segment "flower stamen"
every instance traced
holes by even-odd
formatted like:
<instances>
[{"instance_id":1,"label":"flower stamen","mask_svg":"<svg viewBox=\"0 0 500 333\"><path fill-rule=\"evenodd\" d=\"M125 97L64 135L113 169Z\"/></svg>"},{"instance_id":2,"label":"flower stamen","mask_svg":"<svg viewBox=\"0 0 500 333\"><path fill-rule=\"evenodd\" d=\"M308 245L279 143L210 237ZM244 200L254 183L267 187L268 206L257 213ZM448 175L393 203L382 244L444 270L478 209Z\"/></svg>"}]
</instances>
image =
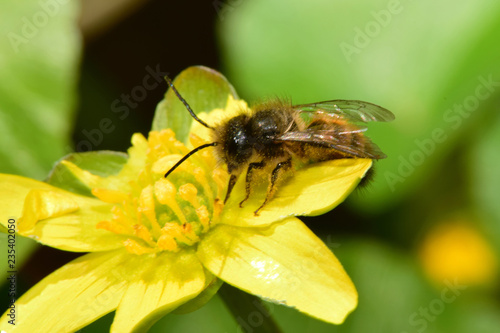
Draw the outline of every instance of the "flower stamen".
<instances>
[{"instance_id":1,"label":"flower stamen","mask_svg":"<svg viewBox=\"0 0 500 333\"><path fill-rule=\"evenodd\" d=\"M187 201L195 208L199 208L200 204L197 197L198 192L196 188L193 184L190 183L180 186L178 192L180 196L183 200Z\"/></svg>"},{"instance_id":2,"label":"flower stamen","mask_svg":"<svg viewBox=\"0 0 500 333\"><path fill-rule=\"evenodd\" d=\"M193 246L200 241L200 236L208 231L216 222L222 210L222 201L218 198L224 189L227 176L223 170L213 171L216 162L211 154L202 159L194 157L191 161L187 161L168 178L163 176L181 157L189 151L184 145L176 140L174 134L170 129L157 132L151 132L147 141L138 135L133 142L142 145L138 147L133 146L129 152L129 162L124 168L136 170L136 175L127 173L129 180L120 189L99 187L92 189L92 193L101 200L113 204L113 219L109 221L102 221L97 224L97 228L127 236L123 246L130 252L136 254L152 253L159 251L169 251L176 252L185 247ZM199 137L192 136L192 140L200 144L204 143ZM216 181L209 177L213 174L217 175Z\"/></svg>"}]
</instances>

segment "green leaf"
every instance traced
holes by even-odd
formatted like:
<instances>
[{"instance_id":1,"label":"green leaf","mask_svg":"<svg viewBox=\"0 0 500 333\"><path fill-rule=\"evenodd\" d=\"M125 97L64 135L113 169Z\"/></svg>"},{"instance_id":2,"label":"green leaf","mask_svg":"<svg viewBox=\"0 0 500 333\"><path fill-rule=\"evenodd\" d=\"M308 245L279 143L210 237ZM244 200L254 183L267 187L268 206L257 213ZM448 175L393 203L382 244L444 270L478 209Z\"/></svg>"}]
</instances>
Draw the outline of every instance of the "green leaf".
<instances>
[{"instance_id":1,"label":"green leaf","mask_svg":"<svg viewBox=\"0 0 500 333\"><path fill-rule=\"evenodd\" d=\"M432 289L427 285L419 273L418 268L408 255L402 254L391 248L377 242L366 239L347 242L343 240L335 253L340 253L339 257L357 288L360 296L358 308L346 322L343 326L341 332L357 332L370 331L370 327L378 327L379 332L411 332L409 325L409 316L416 310L434 297Z\"/></svg>"},{"instance_id":2,"label":"green leaf","mask_svg":"<svg viewBox=\"0 0 500 333\"><path fill-rule=\"evenodd\" d=\"M188 68L179 74L173 82L175 87L190 106L196 115L202 112L207 112L217 108L225 108L229 94L237 99L237 94L232 86L223 75L212 69L201 66L194 66ZM180 141L187 143L189 130L193 119L185 107L180 101L173 91L169 89L166 94L164 99L158 104L155 114L152 126L152 130L158 131L167 128L171 128L176 134L176 138Z\"/></svg>"},{"instance_id":3,"label":"green leaf","mask_svg":"<svg viewBox=\"0 0 500 333\"><path fill-rule=\"evenodd\" d=\"M0 3L0 29L3 33L0 43L0 77L0 172L24 175L42 179L52 167L53 162L71 150L69 138L73 108L75 101L76 85L81 45L80 35L76 28L76 19L78 15L78 3L73 1L47 1L29 0L25 1L5 0Z\"/></svg>"},{"instance_id":4,"label":"green leaf","mask_svg":"<svg viewBox=\"0 0 500 333\"><path fill-rule=\"evenodd\" d=\"M497 115L492 119L490 128L483 132L481 137L472 148L467 160L469 162L470 180L472 199L481 216L480 220L487 233L492 239L491 243L495 246L497 251L500 251L500 207L499 203L500 173L497 168L500 163L500 153L498 147L500 140L500 117Z\"/></svg>"},{"instance_id":5,"label":"green leaf","mask_svg":"<svg viewBox=\"0 0 500 333\"><path fill-rule=\"evenodd\" d=\"M118 174L119 172L127 161L128 155L122 152L106 151L94 151L96 152L72 153L62 158L54 167L47 178L46 182L52 185L66 190L75 193L89 196L93 196L90 189L61 162L65 160L73 163L81 169L88 171L93 174L104 177Z\"/></svg>"},{"instance_id":6,"label":"green leaf","mask_svg":"<svg viewBox=\"0 0 500 333\"><path fill-rule=\"evenodd\" d=\"M207 333L234 332L239 332L237 324L227 310L225 305L216 294L207 304L198 310L187 314L179 315L167 315L154 325L150 331L152 333L181 332L196 332L200 331L201 324L203 327L202 332ZM210 323L207 325L203 324L205 323Z\"/></svg>"},{"instance_id":7,"label":"green leaf","mask_svg":"<svg viewBox=\"0 0 500 333\"><path fill-rule=\"evenodd\" d=\"M499 94L500 69L498 65L500 22L500 3L489 0L441 1L437 4L426 1L388 1L384 0L328 1L272 0L243 2L226 6L220 28L225 58L231 81L245 97L262 97L271 94L286 94L292 97L295 104L341 98L366 100L387 108L395 113L397 120L390 124L371 124L367 134L389 157L377 163L378 176L369 190L357 199L359 209L371 211L386 209L405 199L427 179L456 146L458 139L470 131L471 126L477 126L478 113L495 111L485 107L485 101ZM463 106L465 111L456 111L455 105ZM479 88L485 98L476 97Z\"/></svg>"}]
</instances>

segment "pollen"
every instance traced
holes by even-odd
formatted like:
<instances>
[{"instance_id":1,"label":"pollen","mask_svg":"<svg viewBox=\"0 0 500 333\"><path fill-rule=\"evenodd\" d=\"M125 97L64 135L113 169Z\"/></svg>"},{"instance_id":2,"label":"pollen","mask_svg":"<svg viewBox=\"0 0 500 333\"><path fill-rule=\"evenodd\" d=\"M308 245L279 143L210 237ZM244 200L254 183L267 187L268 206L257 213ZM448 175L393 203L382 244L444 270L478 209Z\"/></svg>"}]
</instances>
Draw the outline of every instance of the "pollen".
<instances>
[{"instance_id":1,"label":"pollen","mask_svg":"<svg viewBox=\"0 0 500 333\"><path fill-rule=\"evenodd\" d=\"M137 224L133 226L135 235L144 241L149 244L153 242L153 239L151 234L148 229L143 225Z\"/></svg>"},{"instance_id":2,"label":"pollen","mask_svg":"<svg viewBox=\"0 0 500 333\"><path fill-rule=\"evenodd\" d=\"M117 234L121 234L125 235L130 233L131 232L129 229L113 220L114 221L102 221L97 223L96 228L99 229L103 229Z\"/></svg>"},{"instance_id":3,"label":"pollen","mask_svg":"<svg viewBox=\"0 0 500 333\"><path fill-rule=\"evenodd\" d=\"M164 174L183 156L179 154L176 154L172 155L164 156L153 164L152 168L152 172L158 174Z\"/></svg>"},{"instance_id":4,"label":"pollen","mask_svg":"<svg viewBox=\"0 0 500 333\"><path fill-rule=\"evenodd\" d=\"M127 198L127 194L119 191L111 190L100 188L96 188L92 189L92 194L101 200L110 203L120 203L126 200Z\"/></svg>"},{"instance_id":5,"label":"pollen","mask_svg":"<svg viewBox=\"0 0 500 333\"><path fill-rule=\"evenodd\" d=\"M138 134L134 136L133 145L129 152L129 160L119 175L111 177L120 178L115 181L101 181L97 187L92 189L92 194L99 199L114 205L112 210L113 216L112 220L98 222L97 228L124 236L123 246L130 252L137 255L165 251L176 252L196 245L204 234L217 224L223 205L221 198L227 181L227 174L215 167L217 163L212 154L201 154L192 157L173 172L165 179L164 174L190 150L177 140L172 130L163 130L159 132L154 131L150 133L148 140ZM103 185L114 183L126 184L109 188ZM203 140L197 137L194 140L196 144L204 144Z\"/></svg>"},{"instance_id":6,"label":"pollen","mask_svg":"<svg viewBox=\"0 0 500 333\"><path fill-rule=\"evenodd\" d=\"M166 234L159 236L159 238L157 244L159 248L159 249L173 252L177 252L180 249L175 239L172 235Z\"/></svg>"},{"instance_id":7,"label":"pollen","mask_svg":"<svg viewBox=\"0 0 500 333\"><path fill-rule=\"evenodd\" d=\"M217 186L219 193L224 191L227 185L227 174L224 170L218 169L214 169L212 172L212 177L217 185Z\"/></svg>"},{"instance_id":8,"label":"pollen","mask_svg":"<svg viewBox=\"0 0 500 333\"><path fill-rule=\"evenodd\" d=\"M124 246L127 250L128 252L133 254L140 255L148 253L153 253L155 252L153 248L144 246L133 239L128 239L124 241Z\"/></svg>"},{"instance_id":9,"label":"pollen","mask_svg":"<svg viewBox=\"0 0 500 333\"><path fill-rule=\"evenodd\" d=\"M203 232L209 231L208 230L210 226L210 215L208 210L206 206L202 205L196 209L196 213L202 226L203 226Z\"/></svg>"},{"instance_id":10,"label":"pollen","mask_svg":"<svg viewBox=\"0 0 500 333\"><path fill-rule=\"evenodd\" d=\"M150 221L155 220L155 204L153 190L153 186L151 185L147 185L140 193L138 203L138 212L139 212L146 216Z\"/></svg>"},{"instance_id":11,"label":"pollen","mask_svg":"<svg viewBox=\"0 0 500 333\"><path fill-rule=\"evenodd\" d=\"M193 184L189 183L188 184L182 185L179 189L179 193L182 199L189 202L192 205L197 209L200 205L197 196L197 190L196 188Z\"/></svg>"},{"instance_id":12,"label":"pollen","mask_svg":"<svg viewBox=\"0 0 500 333\"><path fill-rule=\"evenodd\" d=\"M171 182L164 178L160 178L154 185L155 191L155 195L160 204L167 204L171 201L175 199L176 192L177 192L175 187Z\"/></svg>"}]
</instances>

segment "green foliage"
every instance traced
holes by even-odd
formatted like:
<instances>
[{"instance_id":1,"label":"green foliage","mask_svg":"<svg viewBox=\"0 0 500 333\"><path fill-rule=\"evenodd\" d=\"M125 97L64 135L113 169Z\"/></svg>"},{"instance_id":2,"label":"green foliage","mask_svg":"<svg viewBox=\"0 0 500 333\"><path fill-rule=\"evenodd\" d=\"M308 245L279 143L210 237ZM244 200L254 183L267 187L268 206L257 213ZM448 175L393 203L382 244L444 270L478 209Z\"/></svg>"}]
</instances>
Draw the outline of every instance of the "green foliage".
<instances>
[{"instance_id":1,"label":"green foliage","mask_svg":"<svg viewBox=\"0 0 500 333\"><path fill-rule=\"evenodd\" d=\"M415 266L411 256L407 254L397 254L397 249L389 247L378 242L364 238L350 239L339 238L335 252L351 276L360 296L358 308L349 316L343 325L334 326L297 314L295 310L276 306L271 309L285 332L344 333L371 332L397 333L430 332L455 332L466 333L476 331L495 333L500 325L500 320L497 314L500 310L498 305L470 293L470 287L451 281L439 288L431 288Z\"/></svg>"},{"instance_id":2,"label":"green foliage","mask_svg":"<svg viewBox=\"0 0 500 333\"><path fill-rule=\"evenodd\" d=\"M366 190L350 199L351 216L359 218L353 232L371 233L380 240L360 238L342 242L336 253L357 286L360 295L359 306L343 325L334 328L316 321L308 321L291 310L277 309L277 316L285 331L318 332L467 332L474 331L495 332L498 328L499 300L493 296L499 285L488 287L489 294L470 287L431 319L422 319L421 309L439 303L443 289L432 287L422 274L413 248L421 246L423 237L430 227L451 217L476 227L495 248L497 261L500 257L500 211L498 203L500 178L497 166L500 162L498 104L500 93L500 69L498 65L500 25L500 3L489 0L452 2L364 0L352 1L297 1L272 0L235 2L227 5L219 25L227 76L243 97L252 99L285 94L296 104L335 99L360 99L386 107L397 116L391 124L370 124L367 134L389 157L376 163L375 180ZM334 211L328 216L339 220L345 217Z\"/></svg>"},{"instance_id":3,"label":"green foliage","mask_svg":"<svg viewBox=\"0 0 500 333\"><path fill-rule=\"evenodd\" d=\"M57 1L47 2L32 0L21 1L3 0L0 4L0 30L4 34L0 40L0 135L0 172L22 175L40 179L45 177L55 161L71 150L69 140L71 122L76 96L75 92L80 50L80 39L76 28L77 2L67 1L61 4ZM35 248L35 242L27 238L16 237L16 264L19 269ZM3 260L0 264L2 283L6 281L7 260ZM0 235L0 244L7 244L7 237Z\"/></svg>"},{"instance_id":4,"label":"green foliage","mask_svg":"<svg viewBox=\"0 0 500 333\"><path fill-rule=\"evenodd\" d=\"M0 2L0 26L3 36L0 41L0 172L27 176L39 179L45 178L55 161L71 150L69 139L73 110L76 98L75 94L80 50L80 38L76 29L77 3L73 1L62 2L29 0L24 1L4 0ZM18 269L35 248L35 242L27 238L17 237L16 244L16 264ZM3 283L5 279L7 260L2 260L0 265ZM6 244L7 238L2 236L0 244Z\"/></svg>"},{"instance_id":5,"label":"green foliage","mask_svg":"<svg viewBox=\"0 0 500 333\"><path fill-rule=\"evenodd\" d=\"M437 3L426 1L409 1L361 0L353 2L299 1L270 0L242 2L225 16L220 27L229 78L243 96L252 98L285 93L292 97L297 104L338 98L366 100L388 108L396 114L396 121L390 126L374 123L367 133L390 158L377 163L378 177L374 184L358 202L358 208L373 212L390 207L411 195L448 155L453 149L458 138L466 134L477 121L477 114L495 112L485 107L488 101L499 94L500 69L497 65L500 47L496 39L500 33L500 4L487 0L454 2L450 0Z\"/></svg>"},{"instance_id":6,"label":"green foliage","mask_svg":"<svg viewBox=\"0 0 500 333\"><path fill-rule=\"evenodd\" d=\"M75 93L80 45L80 40L76 28L77 3L72 1L61 3L57 1L21 1L7 0L1 2L0 9L1 14L0 25L4 38L0 39L0 69L2 79L0 83L0 172L24 175L42 179L51 168L54 161L70 151L69 135L71 128L71 119L76 97Z\"/></svg>"},{"instance_id":7,"label":"green foliage","mask_svg":"<svg viewBox=\"0 0 500 333\"><path fill-rule=\"evenodd\" d=\"M472 195L472 199L482 217L481 221L484 228L492 239L492 243L500 253L500 207L499 202L500 180L500 173L497 168L500 163L499 143L500 145L500 118L498 114L491 118L491 122L480 136L479 140L468 155L469 169L471 179Z\"/></svg>"},{"instance_id":8,"label":"green foliage","mask_svg":"<svg viewBox=\"0 0 500 333\"><path fill-rule=\"evenodd\" d=\"M333 326L297 313L294 309L269 304L270 309L286 332L418 332L495 332L499 326L498 290L476 290L471 286L430 320L423 320L420 311L440 301L443 289L432 287L422 274L412 247L417 246L427 227L453 212L476 217L479 226L500 254L500 206L498 202L500 151L500 120L498 116L500 33L500 2L492 0L440 1L378 0L335 1L268 0L264 1L217 1L212 4L219 12L219 33L221 40L224 71L246 100L284 95L292 98L295 104L334 99L360 99L378 104L394 112L397 120L390 124L371 124L367 133L389 157L376 163L376 180L363 194L351 199L352 208L369 218L357 226L360 233L373 233L382 239L339 238L334 251L359 289L359 306L342 326ZM4 0L0 5L0 28L4 35L0 42L0 171L44 179L55 162L72 150L69 138L72 126L81 43L76 26L78 3L71 1ZM226 105L228 94L237 95L232 86L222 75L206 67L196 66L183 71L173 82L196 114ZM216 296L204 307L187 315L169 315L154 325L151 331L191 332L202 328L207 332L236 331L237 324ZM179 140L186 142L192 118L170 88L156 110L152 129L173 128ZM117 173L126 161L126 154L104 151L66 155L66 159L93 173L104 175ZM87 195L92 193L58 162L47 179L50 184ZM17 263L21 263L29 253L30 240L17 237ZM108 331L113 315L108 315L81 331ZM109 103L109 95L97 102L94 97L84 103ZM0 244L6 243L6 235L0 234ZM90 82L91 88L108 83Z\"/></svg>"}]
</instances>

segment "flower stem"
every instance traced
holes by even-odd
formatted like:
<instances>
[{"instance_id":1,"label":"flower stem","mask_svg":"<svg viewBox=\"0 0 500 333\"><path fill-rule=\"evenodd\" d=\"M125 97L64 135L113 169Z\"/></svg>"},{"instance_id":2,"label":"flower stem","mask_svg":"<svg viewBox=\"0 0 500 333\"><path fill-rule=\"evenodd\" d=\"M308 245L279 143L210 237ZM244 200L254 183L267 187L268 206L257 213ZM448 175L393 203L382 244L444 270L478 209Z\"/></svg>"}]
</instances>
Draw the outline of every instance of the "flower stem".
<instances>
[{"instance_id":1,"label":"flower stem","mask_svg":"<svg viewBox=\"0 0 500 333\"><path fill-rule=\"evenodd\" d=\"M274 320L271 314L272 314L260 298L244 292L227 284L223 284L218 293L234 317L243 332L252 333L252 332L275 333L281 333L282 331Z\"/></svg>"}]
</instances>

